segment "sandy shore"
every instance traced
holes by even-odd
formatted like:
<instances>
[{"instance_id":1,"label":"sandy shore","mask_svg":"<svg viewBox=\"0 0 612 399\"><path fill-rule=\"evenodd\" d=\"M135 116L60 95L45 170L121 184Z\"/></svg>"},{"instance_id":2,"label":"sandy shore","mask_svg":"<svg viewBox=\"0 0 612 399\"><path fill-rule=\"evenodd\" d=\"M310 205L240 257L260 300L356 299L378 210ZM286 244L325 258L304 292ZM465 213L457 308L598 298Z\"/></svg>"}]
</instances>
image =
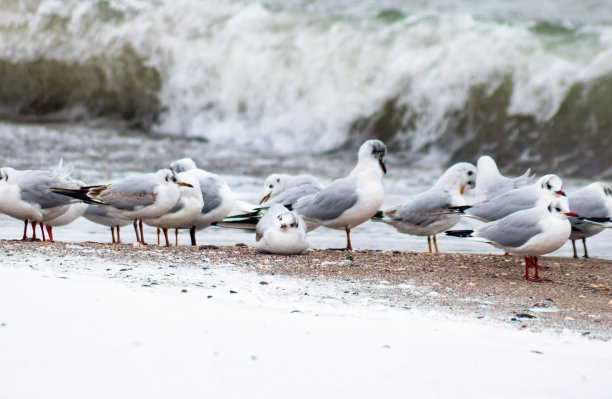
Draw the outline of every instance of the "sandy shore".
<instances>
[{"instance_id":1,"label":"sandy shore","mask_svg":"<svg viewBox=\"0 0 612 399\"><path fill-rule=\"evenodd\" d=\"M59 265L65 256L87 256L95 264L95 257L116 262L118 268L109 272L109 277L116 278L129 274L130 267L137 267L139 263L157 263L162 267L174 262L176 267L200 267L204 264L227 264L246 271L257 272L261 277L261 284L267 284L265 276L278 275L299 278L305 282L304 295L309 295L308 284L329 284L337 297L359 298L364 301L396 308L411 308L425 310L439 310L470 317L502 321L517 328L571 330L593 338L609 339L612 335L612 260L542 257L540 263L551 268L540 273L553 281L538 283L523 280L524 266L521 258L484 254L434 254L392 251L363 251L309 250L304 255L288 256L261 254L246 246L224 247L176 247L166 248L154 246L140 247L92 243L69 244L0 240L0 258L3 264L16 259L27 259L30 255L43 256Z\"/></svg>"}]
</instances>

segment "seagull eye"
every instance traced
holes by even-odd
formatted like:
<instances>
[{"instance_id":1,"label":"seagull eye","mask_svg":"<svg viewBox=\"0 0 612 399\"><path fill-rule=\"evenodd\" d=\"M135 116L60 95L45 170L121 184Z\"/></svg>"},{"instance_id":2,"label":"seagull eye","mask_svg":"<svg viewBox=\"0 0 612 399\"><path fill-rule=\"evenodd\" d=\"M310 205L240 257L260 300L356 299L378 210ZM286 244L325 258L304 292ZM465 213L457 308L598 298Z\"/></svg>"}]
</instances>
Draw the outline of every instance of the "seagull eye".
<instances>
[{"instance_id":1,"label":"seagull eye","mask_svg":"<svg viewBox=\"0 0 612 399\"><path fill-rule=\"evenodd\" d=\"M467 174L468 176L472 176L474 174L473 171L468 171Z\"/></svg>"},{"instance_id":2,"label":"seagull eye","mask_svg":"<svg viewBox=\"0 0 612 399\"><path fill-rule=\"evenodd\" d=\"M276 179L277 183L280 183L280 178L278 178Z\"/></svg>"},{"instance_id":3,"label":"seagull eye","mask_svg":"<svg viewBox=\"0 0 612 399\"><path fill-rule=\"evenodd\" d=\"M552 188L551 184L550 183L546 183L546 189L551 190Z\"/></svg>"},{"instance_id":4,"label":"seagull eye","mask_svg":"<svg viewBox=\"0 0 612 399\"><path fill-rule=\"evenodd\" d=\"M274 187L271 183L269 186L270 190L271 189Z\"/></svg>"},{"instance_id":5,"label":"seagull eye","mask_svg":"<svg viewBox=\"0 0 612 399\"><path fill-rule=\"evenodd\" d=\"M558 207L555 208L557 212L560 212L562 210Z\"/></svg>"},{"instance_id":6,"label":"seagull eye","mask_svg":"<svg viewBox=\"0 0 612 399\"><path fill-rule=\"evenodd\" d=\"M297 227L297 224L295 223L293 223L289 226L293 227Z\"/></svg>"},{"instance_id":7,"label":"seagull eye","mask_svg":"<svg viewBox=\"0 0 612 399\"><path fill-rule=\"evenodd\" d=\"M473 180L472 182L471 180L467 182L468 185L472 185L473 184Z\"/></svg>"}]
</instances>

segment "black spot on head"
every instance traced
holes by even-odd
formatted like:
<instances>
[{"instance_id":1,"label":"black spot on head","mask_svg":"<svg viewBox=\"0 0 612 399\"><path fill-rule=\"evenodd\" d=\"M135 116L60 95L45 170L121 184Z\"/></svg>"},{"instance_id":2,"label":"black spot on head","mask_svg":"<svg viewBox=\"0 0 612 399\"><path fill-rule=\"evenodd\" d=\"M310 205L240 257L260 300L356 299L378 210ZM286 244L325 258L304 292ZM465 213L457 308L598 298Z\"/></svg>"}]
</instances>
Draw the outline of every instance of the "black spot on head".
<instances>
[{"instance_id":1,"label":"black spot on head","mask_svg":"<svg viewBox=\"0 0 612 399\"><path fill-rule=\"evenodd\" d=\"M475 173L474 172L470 170L470 171L467 172L468 177L469 176L471 176Z\"/></svg>"}]
</instances>

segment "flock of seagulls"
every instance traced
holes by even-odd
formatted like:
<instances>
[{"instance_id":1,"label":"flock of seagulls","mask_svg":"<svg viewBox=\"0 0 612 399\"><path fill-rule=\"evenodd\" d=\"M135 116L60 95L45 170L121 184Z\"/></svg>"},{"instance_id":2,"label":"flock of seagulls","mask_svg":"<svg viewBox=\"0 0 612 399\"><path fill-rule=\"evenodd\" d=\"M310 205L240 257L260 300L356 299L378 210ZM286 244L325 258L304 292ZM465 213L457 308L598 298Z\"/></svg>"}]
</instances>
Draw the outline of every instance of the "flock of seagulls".
<instances>
[{"instance_id":1,"label":"flock of seagulls","mask_svg":"<svg viewBox=\"0 0 612 399\"><path fill-rule=\"evenodd\" d=\"M218 175L198 168L191 158L183 158L156 172L131 176L108 184L87 185L70 177L72 169L61 164L54 170L18 170L8 167L0 168L0 212L24 222L23 240L27 239L28 225L32 230L32 239L36 240L36 228L40 227L43 240L53 240L52 227L68 224L81 216L111 228L112 243L121 243L120 228L132 223L137 243L144 245L143 224L156 227L158 243L163 232L166 246L171 246L167 231L174 229L177 246L179 229L189 229L192 245L196 245L195 232L212 225L255 230L255 246L259 251L284 254L300 253L310 247L306 233L321 226L346 231L346 250L352 250L350 230L369 220L386 223L402 233L427 237L429 252L439 252L436 235L441 233L488 243L511 254L525 257L525 279L540 282L538 257L556 250L570 239L577 257L575 240L581 239L587 257L586 238L612 227L612 187L598 181L566 196L561 178L551 173L538 179L529 172L514 178L501 175L494 160L488 156L480 157L476 165L465 162L457 163L444 172L432 187L393 209L381 210L384 195L382 180L387 171L384 159L388 148L379 140L367 140L360 146L356 165L347 177L338 179L325 186L311 175L272 174L265 180L263 196L259 205L240 203L243 213L228 216L236 203L232 190ZM451 230L464 216L484 222L473 230ZM467 204L463 193L475 189L476 203Z\"/></svg>"}]
</instances>

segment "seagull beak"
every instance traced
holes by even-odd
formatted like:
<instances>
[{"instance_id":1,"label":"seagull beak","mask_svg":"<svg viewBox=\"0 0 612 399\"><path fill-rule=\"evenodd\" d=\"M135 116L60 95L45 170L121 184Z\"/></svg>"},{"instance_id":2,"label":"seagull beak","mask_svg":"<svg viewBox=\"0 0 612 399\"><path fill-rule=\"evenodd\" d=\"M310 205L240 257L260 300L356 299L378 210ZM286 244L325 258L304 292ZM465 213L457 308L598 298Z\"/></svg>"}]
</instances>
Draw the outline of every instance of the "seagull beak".
<instances>
[{"instance_id":1,"label":"seagull beak","mask_svg":"<svg viewBox=\"0 0 612 399\"><path fill-rule=\"evenodd\" d=\"M387 172L386 166L383 160L381 158L379 161L379 164L385 175Z\"/></svg>"},{"instance_id":2,"label":"seagull beak","mask_svg":"<svg viewBox=\"0 0 612 399\"><path fill-rule=\"evenodd\" d=\"M563 190L559 190L554 192L559 195L566 196L566 194Z\"/></svg>"},{"instance_id":3,"label":"seagull beak","mask_svg":"<svg viewBox=\"0 0 612 399\"><path fill-rule=\"evenodd\" d=\"M262 197L259 203L260 204L261 204L268 201L270 199L271 193L266 194L264 197Z\"/></svg>"},{"instance_id":4,"label":"seagull beak","mask_svg":"<svg viewBox=\"0 0 612 399\"><path fill-rule=\"evenodd\" d=\"M193 188L193 185L192 185L188 183L182 182L178 182L180 183L176 183L180 186L184 187L188 187Z\"/></svg>"},{"instance_id":5,"label":"seagull beak","mask_svg":"<svg viewBox=\"0 0 612 399\"><path fill-rule=\"evenodd\" d=\"M282 223L280 227L282 228L280 229L286 229L287 227L286 223Z\"/></svg>"},{"instance_id":6,"label":"seagull beak","mask_svg":"<svg viewBox=\"0 0 612 399\"><path fill-rule=\"evenodd\" d=\"M465 190L465 186L461 186L459 192L460 190L460 194L463 195Z\"/></svg>"},{"instance_id":7,"label":"seagull beak","mask_svg":"<svg viewBox=\"0 0 612 399\"><path fill-rule=\"evenodd\" d=\"M579 215L574 212L566 212L565 215L569 217L579 217Z\"/></svg>"}]
</instances>

